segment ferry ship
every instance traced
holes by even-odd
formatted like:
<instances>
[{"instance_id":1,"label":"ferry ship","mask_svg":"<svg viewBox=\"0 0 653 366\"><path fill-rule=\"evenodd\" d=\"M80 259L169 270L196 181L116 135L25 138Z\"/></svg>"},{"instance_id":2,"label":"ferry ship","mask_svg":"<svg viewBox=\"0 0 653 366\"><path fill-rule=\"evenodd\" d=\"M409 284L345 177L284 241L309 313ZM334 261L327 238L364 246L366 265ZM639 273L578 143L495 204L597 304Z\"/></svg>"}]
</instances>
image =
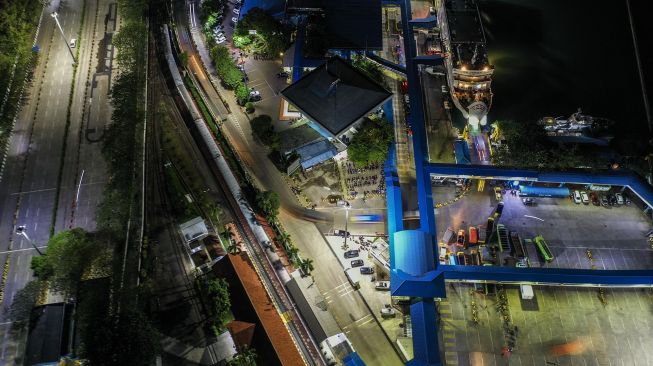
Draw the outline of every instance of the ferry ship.
<instances>
[{"instance_id":1,"label":"ferry ship","mask_svg":"<svg viewBox=\"0 0 653 366\"><path fill-rule=\"evenodd\" d=\"M448 82L451 87L452 100L456 106L467 120L471 131L478 131L481 126L487 125L487 115L492 103L491 81L494 68L489 62L486 50L486 39L476 0L442 0L438 9L438 16L442 41L446 49L446 61L448 73Z\"/></svg>"}]
</instances>

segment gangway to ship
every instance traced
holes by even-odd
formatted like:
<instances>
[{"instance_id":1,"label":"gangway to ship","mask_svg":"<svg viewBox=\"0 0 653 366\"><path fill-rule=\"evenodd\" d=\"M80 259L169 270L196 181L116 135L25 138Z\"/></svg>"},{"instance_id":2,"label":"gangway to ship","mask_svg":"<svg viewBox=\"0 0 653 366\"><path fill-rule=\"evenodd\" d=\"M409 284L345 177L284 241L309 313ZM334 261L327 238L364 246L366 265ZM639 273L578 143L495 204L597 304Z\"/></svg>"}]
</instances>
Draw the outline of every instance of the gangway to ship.
<instances>
[{"instance_id":1,"label":"gangway to ship","mask_svg":"<svg viewBox=\"0 0 653 366\"><path fill-rule=\"evenodd\" d=\"M506 228L503 224L498 224L497 227L497 235L498 239L499 249L500 252L509 251L510 249L510 245L509 241L508 232Z\"/></svg>"}]
</instances>

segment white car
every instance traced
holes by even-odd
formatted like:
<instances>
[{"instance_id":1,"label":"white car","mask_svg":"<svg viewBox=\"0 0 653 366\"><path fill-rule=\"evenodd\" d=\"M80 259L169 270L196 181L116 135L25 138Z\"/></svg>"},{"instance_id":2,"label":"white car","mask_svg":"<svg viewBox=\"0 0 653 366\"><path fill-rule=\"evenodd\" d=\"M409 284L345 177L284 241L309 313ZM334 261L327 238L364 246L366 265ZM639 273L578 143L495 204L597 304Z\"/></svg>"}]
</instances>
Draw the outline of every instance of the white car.
<instances>
[{"instance_id":1,"label":"white car","mask_svg":"<svg viewBox=\"0 0 653 366\"><path fill-rule=\"evenodd\" d=\"M587 205L591 202L590 201L588 194L584 191L580 192L581 196L581 200L583 204Z\"/></svg>"},{"instance_id":2,"label":"white car","mask_svg":"<svg viewBox=\"0 0 653 366\"><path fill-rule=\"evenodd\" d=\"M225 42L226 40L226 38L218 38L220 39L216 39L216 43L219 44L221 44Z\"/></svg>"},{"instance_id":3,"label":"white car","mask_svg":"<svg viewBox=\"0 0 653 366\"><path fill-rule=\"evenodd\" d=\"M387 304L380 310L382 318L391 318L395 317L396 313L396 312L392 306L388 304Z\"/></svg>"},{"instance_id":4,"label":"white car","mask_svg":"<svg viewBox=\"0 0 653 366\"><path fill-rule=\"evenodd\" d=\"M579 191L575 190L573 193L573 197L574 203L579 204L582 202L581 196Z\"/></svg>"},{"instance_id":5,"label":"white car","mask_svg":"<svg viewBox=\"0 0 653 366\"><path fill-rule=\"evenodd\" d=\"M69 43L70 47L71 48L75 48L76 46L76 39L74 38L72 39L71 39Z\"/></svg>"},{"instance_id":6,"label":"white car","mask_svg":"<svg viewBox=\"0 0 653 366\"><path fill-rule=\"evenodd\" d=\"M385 291L389 291L390 289L390 285L389 281L378 281L377 283L376 281L375 288L376 290Z\"/></svg>"},{"instance_id":7,"label":"white car","mask_svg":"<svg viewBox=\"0 0 653 366\"><path fill-rule=\"evenodd\" d=\"M615 193L615 197L618 205L623 205L624 203L624 199L622 194L620 193Z\"/></svg>"},{"instance_id":8,"label":"white car","mask_svg":"<svg viewBox=\"0 0 653 366\"><path fill-rule=\"evenodd\" d=\"M233 8L232 12L237 15L241 14L240 13L240 10L237 8Z\"/></svg>"},{"instance_id":9,"label":"white car","mask_svg":"<svg viewBox=\"0 0 653 366\"><path fill-rule=\"evenodd\" d=\"M238 17L232 17L232 19L231 19L233 23L237 23L238 21Z\"/></svg>"}]
</instances>

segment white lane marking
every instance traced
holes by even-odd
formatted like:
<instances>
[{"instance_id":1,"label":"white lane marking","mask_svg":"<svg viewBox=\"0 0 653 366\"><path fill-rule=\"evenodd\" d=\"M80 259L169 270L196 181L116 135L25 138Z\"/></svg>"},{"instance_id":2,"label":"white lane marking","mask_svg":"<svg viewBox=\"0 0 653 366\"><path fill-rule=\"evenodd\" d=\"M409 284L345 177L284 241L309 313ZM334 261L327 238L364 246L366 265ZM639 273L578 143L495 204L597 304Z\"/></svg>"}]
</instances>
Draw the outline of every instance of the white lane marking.
<instances>
[{"instance_id":1,"label":"white lane marking","mask_svg":"<svg viewBox=\"0 0 653 366\"><path fill-rule=\"evenodd\" d=\"M546 220L533 216L529 215L524 215L524 217L526 217L536 219L542 221L542 222Z\"/></svg>"}]
</instances>

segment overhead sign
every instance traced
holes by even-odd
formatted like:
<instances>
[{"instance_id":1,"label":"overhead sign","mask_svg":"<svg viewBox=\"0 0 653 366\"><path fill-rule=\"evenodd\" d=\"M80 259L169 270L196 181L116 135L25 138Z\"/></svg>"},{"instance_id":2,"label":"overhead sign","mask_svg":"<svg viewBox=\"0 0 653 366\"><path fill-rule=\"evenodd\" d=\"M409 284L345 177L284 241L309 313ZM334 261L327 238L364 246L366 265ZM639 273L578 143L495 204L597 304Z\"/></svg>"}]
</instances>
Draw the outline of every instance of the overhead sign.
<instances>
[{"instance_id":1,"label":"overhead sign","mask_svg":"<svg viewBox=\"0 0 653 366\"><path fill-rule=\"evenodd\" d=\"M597 185L591 184L589 187L590 190L595 191L609 191L611 187L606 185Z\"/></svg>"}]
</instances>

